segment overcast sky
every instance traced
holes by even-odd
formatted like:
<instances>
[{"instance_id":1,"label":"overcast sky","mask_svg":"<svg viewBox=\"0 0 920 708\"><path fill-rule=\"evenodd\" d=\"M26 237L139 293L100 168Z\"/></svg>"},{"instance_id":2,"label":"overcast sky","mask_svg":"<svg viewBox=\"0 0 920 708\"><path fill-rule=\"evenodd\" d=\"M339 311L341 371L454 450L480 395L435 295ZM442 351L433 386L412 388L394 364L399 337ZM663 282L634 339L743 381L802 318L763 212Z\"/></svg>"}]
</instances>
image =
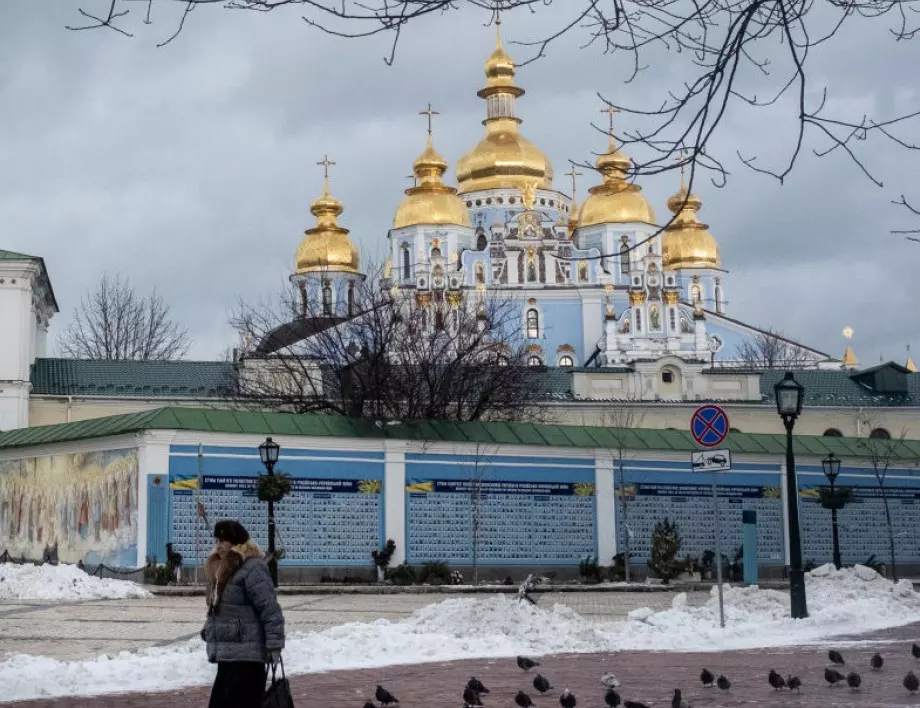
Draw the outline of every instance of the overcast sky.
<instances>
[{"instance_id":1,"label":"overcast sky","mask_svg":"<svg viewBox=\"0 0 920 708\"><path fill-rule=\"evenodd\" d=\"M252 299L277 290L289 274L303 230L313 224L308 205L321 191L322 171L315 163L327 153L337 163L331 174L332 191L346 206L340 223L350 229L366 261L383 256L387 230L425 136L424 119L416 114L430 101L442 114L435 122L435 144L452 165L481 137L485 104L474 94L483 84L482 64L495 42L487 17L471 10L418 22L404 32L393 67L384 65L388 39L349 40L327 36L303 24L297 9L264 15L211 9L197 11L178 40L163 49L154 46L172 31L168 16L155 16L155 25L141 25L142 6L132 13L133 40L110 31L68 32L64 25L79 23L76 7L99 8L99 0L45 2L5 0L0 25L0 247L45 257L61 309L52 330L60 333L81 297L105 272L125 274L141 292L157 287L195 339L190 358L213 359L236 340L226 321L238 298ZM695 189L705 203L700 215L720 243L730 315L762 327L771 327L839 357L845 344L840 331L850 325L861 364L904 359L908 342L920 353L917 283L920 247L889 231L919 225L889 202L905 190L920 202L920 157L875 140L866 145L886 184L877 189L841 158L805 157L785 186L749 171L732 158L736 150L768 157L788 148L788 130L778 109L731 113L717 142L733 175L724 190L700 182ZM606 141L590 124L599 120L598 91L625 103L658 102L686 58L665 57L635 83L624 84L624 66L592 48L578 49L585 36L577 34L551 47L547 57L518 71L518 83L528 91L517 105L524 133L550 156L557 172L556 187L568 191L568 159L590 160ZM861 21L825 49L814 71L835 84L833 100L853 111L895 111L920 102L916 89L917 43L893 43L884 23ZM527 52L510 42L534 38L563 11L551 8L538 16L511 12L503 26L511 55L521 58ZM661 219L677 178L671 174L641 182ZM585 175L579 188L582 195L597 176ZM916 125L906 136L920 141Z\"/></svg>"}]
</instances>

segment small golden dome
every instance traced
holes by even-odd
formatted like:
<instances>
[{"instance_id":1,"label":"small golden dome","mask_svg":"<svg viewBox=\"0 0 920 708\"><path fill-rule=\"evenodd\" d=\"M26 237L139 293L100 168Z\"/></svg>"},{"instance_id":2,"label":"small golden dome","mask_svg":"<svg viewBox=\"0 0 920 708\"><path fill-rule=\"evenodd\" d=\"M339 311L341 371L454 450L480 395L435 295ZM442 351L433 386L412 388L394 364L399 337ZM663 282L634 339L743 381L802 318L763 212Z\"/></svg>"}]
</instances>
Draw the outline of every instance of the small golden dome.
<instances>
[{"instance_id":1,"label":"small golden dome","mask_svg":"<svg viewBox=\"0 0 920 708\"><path fill-rule=\"evenodd\" d=\"M296 273L318 272L345 272L358 273L360 264L358 249L348 236L349 230L338 225L337 218L343 211L343 204L328 193L328 181L325 181L323 195L311 204L310 210L317 219L317 225L305 231L305 236L297 250L296 257Z\"/></svg>"},{"instance_id":2,"label":"small golden dome","mask_svg":"<svg viewBox=\"0 0 920 708\"><path fill-rule=\"evenodd\" d=\"M632 184L626 181L627 172L631 164L630 158L621 152L611 136L607 152L599 157L595 164L596 169L603 175L603 183L589 189L590 196L586 200L582 207L579 215L578 226L583 227L599 224L640 222L653 224L655 220L654 211L638 185Z\"/></svg>"},{"instance_id":3,"label":"small golden dome","mask_svg":"<svg viewBox=\"0 0 920 708\"><path fill-rule=\"evenodd\" d=\"M424 224L441 224L471 226L468 210L465 205L457 196L457 190L442 183L442 177L448 167L448 163L434 148L429 134L427 146L423 152L414 162L413 169L417 182L416 186L405 190L406 197L399 206L393 221L393 228L401 228L406 226Z\"/></svg>"},{"instance_id":4,"label":"small golden dome","mask_svg":"<svg viewBox=\"0 0 920 708\"><path fill-rule=\"evenodd\" d=\"M695 195L689 194L682 176L681 187L678 192L668 199L668 208L676 215L672 223L667 226L662 238L662 264L664 268L672 269L689 268L720 268L720 254L716 240L708 230L708 226L699 222L695 213L703 206L701 200Z\"/></svg>"}]
</instances>

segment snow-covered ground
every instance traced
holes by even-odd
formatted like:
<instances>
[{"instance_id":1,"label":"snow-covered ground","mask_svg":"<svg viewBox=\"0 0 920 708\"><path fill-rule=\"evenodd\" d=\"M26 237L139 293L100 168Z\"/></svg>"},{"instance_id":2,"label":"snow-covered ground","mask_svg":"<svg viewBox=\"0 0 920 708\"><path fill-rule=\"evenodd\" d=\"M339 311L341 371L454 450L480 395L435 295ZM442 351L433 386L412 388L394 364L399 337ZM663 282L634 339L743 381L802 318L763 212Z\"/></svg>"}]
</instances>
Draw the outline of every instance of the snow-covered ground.
<instances>
[{"instance_id":1,"label":"snow-covered ground","mask_svg":"<svg viewBox=\"0 0 920 708\"><path fill-rule=\"evenodd\" d=\"M701 607L689 607L683 594L675 595L671 609L657 612L647 609L635 610L625 622L591 623L566 606L536 607L502 596L449 599L423 608L404 620L346 624L318 632L291 634L286 641L285 664L291 674L467 658L631 650L710 651L813 643L833 636L896 626L920 620L920 596L906 580L894 585L866 567L837 571L831 566L822 566L807 576L809 619L790 620L787 594L753 588L725 588L726 629L718 627L718 603L715 588L709 601ZM177 646L128 652L82 661L64 662L28 655L13 655L0 662L0 682L7 700L69 695L87 695L130 690L164 690L212 682L215 669L205 661L203 643L196 639Z\"/></svg>"},{"instance_id":2,"label":"snow-covered ground","mask_svg":"<svg viewBox=\"0 0 920 708\"><path fill-rule=\"evenodd\" d=\"M134 582L93 577L72 565L59 564L55 566L47 565L36 566L29 564L18 565L6 563L0 565L0 600L36 600L69 601L100 599L117 599L150 597L149 593Z\"/></svg>"}]
</instances>

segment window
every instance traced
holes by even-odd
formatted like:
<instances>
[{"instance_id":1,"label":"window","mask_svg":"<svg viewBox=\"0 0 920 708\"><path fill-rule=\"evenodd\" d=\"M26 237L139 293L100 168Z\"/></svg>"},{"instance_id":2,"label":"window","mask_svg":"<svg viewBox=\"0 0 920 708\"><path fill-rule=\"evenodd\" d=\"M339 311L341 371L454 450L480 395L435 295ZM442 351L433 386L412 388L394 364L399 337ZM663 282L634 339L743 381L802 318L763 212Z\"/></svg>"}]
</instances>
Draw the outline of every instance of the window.
<instances>
[{"instance_id":1,"label":"window","mask_svg":"<svg viewBox=\"0 0 920 708\"><path fill-rule=\"evenodd\" d=\"M477 251L485 251L488 245L488 241L484 233L480 233L477 239Z\"/></svg>"},{"instance_id":2,"label":"window","mask_svg":"<svg viewBox=\"0 0 920 708\"><path fill-rule=\"evenodd\" d=\"M542 361L539 356L535 355L528 356L527 365L531 367L538 367L543 365Z\"/></svg>"},{"instance_id":3,"label":"window","mask_svg":"<svg viewBox=\"0 0 920 708\"><path fill-rule=\"evenodd\" d=\"M431 249L431 257L432 259L441 257L441 251L439 247L435 247Z\"/></svg>"},{"instance_id":4,"label":"window","mask_svg":"<svg viewBox=\"0 0 920 708\"><path fill-rule=\"evenodd\" d=\"M729 430L730 433L740 433L743 432L739 429L734 427L730 427Z\"/></svg>"},{"instance_id":5,"label":"window","mask_svg":"<svg viewBox=\"0 0 920 708\"><path fill-rule=\"evenodd\" d=\"M475 269L475 280L476 284L485 284L485 269L484 264L480 262L476 264Z\"/></svg>"},{"instance_id":6,"label":"window","mask_svg":"<svg viewBox=\"0 0 920 708\"><path fill-rule=\"evenodd\" d=\"M636 332L639 333L642 331L642 324L641 311L636 308L635 315Z\"/></svg>"},{"instance_id":7,"label":"window","mask_svg":"<svg viewBox=\"0 0 920 708\"><path fill-rule=\"evenodd\" d=\"M355 286L354 282L349 282L348 286L347 295L347 311L349 316L352 316L354 313L354 296Z\"/></svg>"},{"instance_id":8,"label":"window","mask_svg":"<svg viewBox=\"0 0 920 708\"><path fill-rule=\"evenodd\" d=\"M697 284L691 285L691 300L695 303L701 303L701 287Z\"/></svg>"},{"instance_id":9,"label":"window","mask_svg":"<svg viewBox=\"0 0 920 708\"><path fill-rule=\"evenodd\" d=\"M676 331L677 327L676 322L676 313L673 307L669 309L669 325L672 332Z\"/></svg>"},{"instance_id":10,"label":"window","mask_svg":"<svg viewBox=\"0 0 920 708\"><path fill-rule=\"evenodd\" d=\"M527 311L526 318L526 336L529 338L539 338L540 334L539 329L539 315L537 310L532 308Z\"/></svg>"},{"instance_id":11,"label":"window","mask_svg":"<svg viewBox=\"0 0 920 708\"><path fill-rule=\"evenodd\" d=\"M435 313L435 328L439 330L443 330L445 328L443 311L437 310Z\"/></svg>"},{"instance_id":12,"label":"window","mask_svg":"<svg viewBox=\"0 0 920 708\"><path fill-rule=\"evenodd\" d=\"M828 437L843 437L842 433L839 429L831 428L824 431L823 436Z\"/></svg>"},{"instance_id":13,"label":"window","mask_svg":"<svg viewBox=\"0 0 920 708\"><path fill-rule=\"evenodd\" d=\"M887 429L881 428L875 428L870 432L869 437L875 439L883 439L887 440L892 438L888 430Z\"/></svg>"},{"instance_id":14,"label":"window","mask_svg":"<svg viewBox=\"0 0 920 708\"><path fill-rule=\"evenodd\" d=\"M327 316L332 316L332 290L330 285L328 282L324 282L322 286L322 304L323 314Z\"/></svg>"},{"instance_id":15,"label":"window","mask_svg":"<svg viewBox=\"0 0 920 708\"><path fill-rule=\"evenodd\" d=\"M668 384L673 383L674 379L673 371L669 371L665 370L667 371L662 371L661 377L663 383Z\"/></svg>"},{"instance_id":16,"label":"window","mask_svg":"<svg viewBox=\"0 0 920 708\"><path fill-rule=\"evenodd\" d=\"M621 274L628 275L630 269L629 256L629 246L624 243L620 249L620 264Z\"/></svg>"},{"instance_id":17,"label":"window","mask_svg":"<svg viewBox=\"0 0 920 708\"><path fill-rule=\"evenodd\" d=\"M569 368L574 367L574 361L572 357L568 355L564 355L559 358L558 366Z\"/></svg>"},{"instance_id":18,"label":"window","mask_svg":"<svg viewBox=\"0 0 920 708\"><path fill-rule=\"evenodd\" d=\"M715 285L715 301L716 311L720 314L723 310L722 293L722 289L720 285Z\"/></svg>"},{"instance_id":19,"label":"window","mask_svg":"<svg viewBox=\"0 0 920 708\"><path fill-rule=\"evenodd\" d=\"M402 250L402 278L407 281L411 276L411 270L410 255L409 248L405 245Z\"/></svg>"},{"instance_id":20,"label":"window","mask_svg":"<svg viewBox=\"0 0 920 708\"><path fill-rule=\"evenodd\" d=\"M527 266L526 275L527 282L537 282L537 272L535 263L533 259L529 258L527 262Z\"/></svg>"}]
</instances>

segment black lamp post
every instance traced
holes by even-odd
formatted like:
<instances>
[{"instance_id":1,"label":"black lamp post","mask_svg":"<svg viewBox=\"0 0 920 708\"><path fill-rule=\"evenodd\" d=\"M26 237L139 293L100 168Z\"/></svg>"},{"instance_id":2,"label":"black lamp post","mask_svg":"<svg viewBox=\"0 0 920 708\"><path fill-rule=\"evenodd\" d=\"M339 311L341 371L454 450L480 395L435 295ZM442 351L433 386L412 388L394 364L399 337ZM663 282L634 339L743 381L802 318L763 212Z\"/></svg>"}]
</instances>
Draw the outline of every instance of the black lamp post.
<instances>
[{"instance_id":1,"label":"black lamp post","mask_svg":"<svg viewBox=\"0 0 920 708\"><path fill-rule=\"evenodd\" d=\"M804 387L793 376L792 372L787 371L783 379L775 385L775 394L778 413L782 418L786 431L786 473L787 495L787 514L789 526L790 560L790 584L791 616L796 619L808 617L804 571L802 559L799 516L798 491L794 458L792 433L796 420L801 413L804 396Z\"/></svg>"},{"instance_id":2,"label":"black lamp post","mask_svg":"<svg viewBox=\"0 0 920 708\"><path fill-rule=\"evenodd\" d=\"M823 471L829 482L830 488L830 497L832 520L833 546L833 560L835 567L839 570L841 567L841 561L839 541L837 512L838 510L838 501L835 492L835 481L839 474L841 465L841 462L832 451L822 462Z\"/></svg>"},{"instance_id":3,"label":"black lamp post","mask_svg":"<svg viewBox=\"0 0 920 708\"><path fill-rule=\"evenodd\" d=\"M278 568L276 556L275 539L276 531L273 501L268 501L268 540L269 570L274 587L278 587ZM266 469L269 476L274 476L273 469L279 458L280 446L273 441L271 437L267 437L264 443L259 446L261 460Z\"/></svg>"}]
</instances>

